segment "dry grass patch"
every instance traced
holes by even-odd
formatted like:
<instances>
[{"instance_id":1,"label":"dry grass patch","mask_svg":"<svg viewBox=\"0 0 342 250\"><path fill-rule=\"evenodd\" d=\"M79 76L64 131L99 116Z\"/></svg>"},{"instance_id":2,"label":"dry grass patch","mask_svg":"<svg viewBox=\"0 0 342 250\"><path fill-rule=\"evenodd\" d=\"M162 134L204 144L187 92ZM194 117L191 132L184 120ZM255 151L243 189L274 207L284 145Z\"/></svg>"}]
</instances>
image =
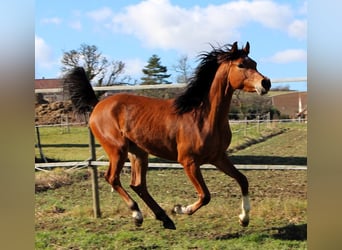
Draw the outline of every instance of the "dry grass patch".
<instances>
[{"instance_id":1,"label":"dry grass patch","mask_svg":"<svg viewBox=\"0 0 342 250\"><path fill-rule=\"evenodd\" d=\"M41 171L36 173L35 176L35 193L45 191L49 189L55 189L63 186L72 184L73 182L71 176L72 173L69 172L60 168L59 168L54 169L54 170L46 172Z\"/></svg>"}]
</instances>

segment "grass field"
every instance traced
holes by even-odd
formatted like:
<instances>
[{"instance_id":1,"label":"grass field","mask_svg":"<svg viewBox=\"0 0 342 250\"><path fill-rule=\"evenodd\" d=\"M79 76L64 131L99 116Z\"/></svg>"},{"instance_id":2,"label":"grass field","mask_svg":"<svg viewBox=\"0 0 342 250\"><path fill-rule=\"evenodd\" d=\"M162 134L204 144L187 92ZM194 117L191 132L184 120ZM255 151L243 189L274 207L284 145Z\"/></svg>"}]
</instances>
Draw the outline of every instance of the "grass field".
<instances>
[{"instance_id":1,"label":"grass field","mask_svg":"<svg viewBox=\"0 0 342 250\"><path fill-rule=\"evenodd\" d=\"M129 188L130 172L123 172L121 176L123 185L139 204L144 216L144 223L141 228L135 227L131 218L131 213L118 195L110 192L110 187L104 180L103 175L105 168L99 168L100 203L102 215L100 219L93 219L90 175L87 169L72 171L58 169L48 172L36 172L36 209L35 213L36 249L273 249L306 249L307 215L307 180L306 171L301 170L291 171L273 170L258 171L252 170L243 172L249 178L252 211L250 225L246 228L239 227L238 216L240 212L240 193L237 183L217 170L203 170L203 175L212 194L211 202L191 216L171 215L170 211L175 204L188 205L196 200L196 193L182 170L150 170L147 176L149 191L175 222L177 230L165 230L145 204ZM266 127L257 133L250 132L247 136L235 134L234 149L230 153L233 161L238 163L293 164L306 165L306 124L279 124L272 128ZM44 149L48 157L66 160L82 160L88 157L89 151L87 146L80 146L76 144L87 144L87 130L83 128L75 128L75 133L64 133L61 128L54 128L58 131L42 135L42 144L53 145ZM68 145L65 151L59 152L64 147L58 146L61 142ZM278 131L283 132L275 136L268 136ZM98 147L98 155L102 151Z\"/></svg>"},{"instance_id":2,"label":"grass field","mask_svg":"<svg viewBox=\"0 0 342 250\"><path fill-rule=\"evenodd\" d=\"M237 216L240 212L240 193L235 182L220 172L213 170L204 170L203 174L212 195L212 201L192 216L174 216L169 212L175 203L187 204L196 200L196 193L184 174L182 170L153 170L148 173L149 190L154 197L170 215L177 227L175 231L163 229L161 223L155 219L152 213L144 204L128 187L129 179L129 173L122 174L122 181L127 189L138 202L145 217L144 225L140 228L135 227L132 220L130 211L116 193L111 193L109 185L101 178L100 183L100 195L102 218L96 220L92 216L91 183L88 179L89 175L86 170L80 170L76 173L62 173L65 171L54 170L56 180L60 174L65 179L69 179L69 185L64 185L54 190L36 193L36 249L306 249L306 228L307 220L306 209L307 205L306 196L307 183L306 178L306 171L244 171L250 182L251 202L251 221L249 227L243 228L239 226Z\"/></svg>"}]
</instances>

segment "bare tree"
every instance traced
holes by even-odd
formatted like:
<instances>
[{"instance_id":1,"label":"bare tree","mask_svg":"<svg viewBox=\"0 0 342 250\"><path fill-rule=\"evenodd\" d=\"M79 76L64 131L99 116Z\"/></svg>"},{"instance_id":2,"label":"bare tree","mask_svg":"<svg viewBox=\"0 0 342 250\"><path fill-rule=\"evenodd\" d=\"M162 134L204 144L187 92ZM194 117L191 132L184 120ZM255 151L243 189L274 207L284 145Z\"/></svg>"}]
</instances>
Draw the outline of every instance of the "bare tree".
<instances>
[{"instance_id":1,"label":"bare tree","mask_svg":"<svg viewBox=\"0 0 342 250\"><path fill-rule=\"evenodd\" d=\"M61 60L62 65L61 69L63 73L67 72L72 68L80 66L84 68L86 73L89 80L98 79L96 85L100 86L105 85L111 85L115 84L120 74L123 74L125 65L122 61L116 61L108 62L107 58L98 50L97 46L93 45L82 44L78 50L72 50L64 52L63 56Z\"/></svg>"},{"instance_id":2,"label":"bare tree","mask_svg":"<svg viewBox=\"0 0 342 250\"><path fill-rule=\"evenodd\" d=\"M78 50L72 50L68 52L64 52L63 56L61 61L63 65L61 68L62 72L66 72L73 68L77 66L82 66L85 70L88 77L90 81L97 76L106 70L106 68L108 65L108 61L98 50L97 46L93 45L82 44Z\"/></svg>"},{"instance_id":3,"label":"bare tree","mask_svg":"<svg viewBox=\"0 0 342 250\"><path fill-rule=\"evenodd\" d=\"M111 64L109 71L110 73L107 81L107 85L111 85L118 84L118 80L117 82L119 75L121 75L124 71L125 65L126 64L121 61L112 61Z\"/></svg>"},{"instance_id":4,"label":"bare tree","mask_svg":"<svg viewBox=\"0 0 342 250\"><path fill-rule=\"evenodd\" d=\"M191 73L192 70L191 67L188 62L188 57L187 55L183 55L178 59L177 64L178 65L174 65L173 68L179 74L176 79L178 83L187 83L189 80Z\"/></svg>"}]
</instances>

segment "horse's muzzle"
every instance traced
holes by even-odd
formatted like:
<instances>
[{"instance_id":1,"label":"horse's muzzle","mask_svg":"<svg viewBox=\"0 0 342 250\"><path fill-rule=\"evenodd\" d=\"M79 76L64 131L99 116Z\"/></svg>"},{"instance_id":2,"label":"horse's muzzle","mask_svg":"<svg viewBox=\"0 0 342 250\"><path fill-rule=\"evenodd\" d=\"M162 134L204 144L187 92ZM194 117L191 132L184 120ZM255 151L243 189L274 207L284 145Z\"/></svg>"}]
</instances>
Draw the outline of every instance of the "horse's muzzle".
<instances>
[{"instance_id":1,"label":"horse's muzzle","mask_svg":"<svg viewBox=\"0 0 342 250\"><path fill-rule=\"evenodd\" d=\"M266 91L268 92L271 86L271 82L270 79L266 78L264 78L261 83L261 84Z\"/></svg>"},{"instance_id":2,"label":"horse's muzzle","mask_svg":"<svg viewBox=\"0 0 342 250\"><path fill-rule=\"evenodd\" d=\"M270 79L266 78L264 78L261 82L261 86L258 88L256 88L256 92L257 91L259 95L263 95L267 93L271 87L271 83Z\"/></svg>"}]
</instances>

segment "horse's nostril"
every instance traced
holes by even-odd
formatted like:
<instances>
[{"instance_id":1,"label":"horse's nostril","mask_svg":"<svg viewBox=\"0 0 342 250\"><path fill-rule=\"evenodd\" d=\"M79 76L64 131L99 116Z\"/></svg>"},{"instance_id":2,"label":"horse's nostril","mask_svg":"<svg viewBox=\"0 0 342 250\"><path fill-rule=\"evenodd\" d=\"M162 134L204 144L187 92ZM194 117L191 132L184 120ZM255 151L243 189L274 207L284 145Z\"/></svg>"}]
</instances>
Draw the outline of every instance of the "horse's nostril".
<instances>
[{"instance_id":1,"label":"horse's nostril","mask_svg":"<svg viewBox=\"0 0 342 250\"><path fill-rule=\"evenodd\" d=\"M271 82L268 78L264 78L261 83L262 86L267 90L269 90L271 86Z\"/></svg>"}]
</instances>

